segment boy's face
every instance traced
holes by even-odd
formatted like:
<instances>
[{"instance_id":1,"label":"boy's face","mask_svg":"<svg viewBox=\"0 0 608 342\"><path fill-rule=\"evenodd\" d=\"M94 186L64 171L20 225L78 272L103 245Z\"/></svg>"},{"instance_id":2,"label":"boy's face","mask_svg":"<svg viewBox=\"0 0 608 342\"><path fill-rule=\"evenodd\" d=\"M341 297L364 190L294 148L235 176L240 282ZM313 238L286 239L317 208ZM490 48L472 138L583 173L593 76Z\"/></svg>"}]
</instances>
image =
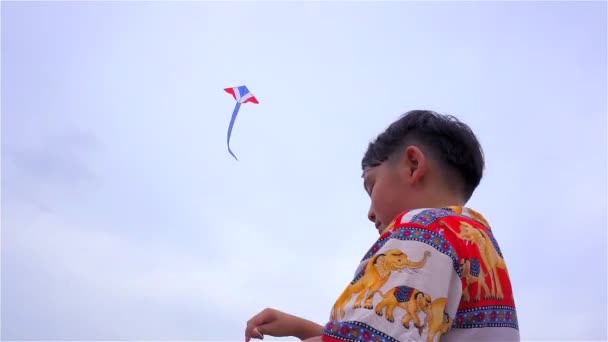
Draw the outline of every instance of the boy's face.
<instances>
[{"instance_id":1,"label":"boy's face","mask_svg":"<svg viewBox=\"0 0 608 342\"><path fill-rule=\"evenodd\" d=\"M423 152L415 147L408 147L403 155L401 159L387 161L378 166L366 169L363 176L364 180L364 186L371 199L370 207L367 218L375 224L377 230L381 233L387 228L398 215L405 211L413 208L416 202L415 198L417 195L415 186L421 178L427 167Z\"/></svg>"},{"instance_id":2,"label":"boy's face","mask_svg":"<svg viewBox=\"0 0 608 342\"><path fill-rule=\"evenodd\" d=\"M380 234L391 223L393 219L403 211L401 203L405 202L407 189L399 174L394 166L386 162L378 166L367 169L364 175L364 186L371 199L371 202L368 214L368 219L375 224L377 230Z\"/></svg>"}]
</instances>

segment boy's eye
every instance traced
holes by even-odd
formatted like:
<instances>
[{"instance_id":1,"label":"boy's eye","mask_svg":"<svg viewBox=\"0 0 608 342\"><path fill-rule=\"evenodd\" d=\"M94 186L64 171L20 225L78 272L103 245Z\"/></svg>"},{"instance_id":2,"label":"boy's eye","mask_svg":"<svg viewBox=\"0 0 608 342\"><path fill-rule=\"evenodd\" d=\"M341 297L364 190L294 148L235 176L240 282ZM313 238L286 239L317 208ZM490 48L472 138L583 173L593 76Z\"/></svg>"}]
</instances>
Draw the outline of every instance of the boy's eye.
<instances>
[{"instance_id":1,"label":"boy's eye","mask_svg":"<svg viewBox=\"0 0 608 342\"><path fill-rule=\"evenodd\" d=\"M371 196L372 190L372 186L368 185L366 185L365 188L366 193Z\"/></svg>"},{"instance_id":2,"label":"boy's eye","mask_svg":"<svg viewBox=\"0 0 608 342\"><path fill-rule=\"evenodd\" d=\"M368 195L371 196L374 186L374 179L373 181L372 177L369 177L366 176L365 180L364 178L364 188Z\"/></svg>"}]
</instances>

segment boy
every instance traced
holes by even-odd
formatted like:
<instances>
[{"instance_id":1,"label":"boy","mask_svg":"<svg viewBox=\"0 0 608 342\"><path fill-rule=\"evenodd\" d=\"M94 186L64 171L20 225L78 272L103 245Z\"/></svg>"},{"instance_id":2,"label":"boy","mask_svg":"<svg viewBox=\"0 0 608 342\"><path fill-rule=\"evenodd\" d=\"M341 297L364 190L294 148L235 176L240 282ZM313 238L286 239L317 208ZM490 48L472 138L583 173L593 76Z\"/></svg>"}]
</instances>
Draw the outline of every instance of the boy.
<instances>
[{"instance_id":1,"label":"boy","mask_svg":"<svg viewBox=\"0 0 608 342\"><path fill-rule=\"evenodd\" d=\"M346 341L385 342L409 341L519 341L519 333L515 307L509 275L501 252L488 223L481 214L464 206L480 183L484 166L482 149L470 128L455 118L417 109L407 113L391 125L370 144L362 160L364 187L372 200L368 217L381 235L363 258L352 281L337 300L331 311L329 322L324 326L272 309L265 309L247 323L246 338L263 338L264 334L274 336L293 336L304 340L332 342Z\"/></svg>"}]
</instances>

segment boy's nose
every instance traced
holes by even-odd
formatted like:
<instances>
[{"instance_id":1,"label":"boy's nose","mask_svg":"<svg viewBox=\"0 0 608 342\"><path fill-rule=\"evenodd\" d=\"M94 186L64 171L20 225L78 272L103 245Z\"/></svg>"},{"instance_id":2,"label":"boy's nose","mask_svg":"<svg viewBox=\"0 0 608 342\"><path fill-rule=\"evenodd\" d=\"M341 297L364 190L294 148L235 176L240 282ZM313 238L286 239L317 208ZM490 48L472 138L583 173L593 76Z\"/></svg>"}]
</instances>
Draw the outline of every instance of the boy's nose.
<instances>
[{"instance_id":1,"label":"boy's nose","mask_svg":"<svg viewBox=\"0 0 608 342\"><path fill-rule=\"evenodd\" d=\"M376 223L376 216L372 207L371 206L368 212L368 218L372 223Z\"/></svg>"}]
</instances>

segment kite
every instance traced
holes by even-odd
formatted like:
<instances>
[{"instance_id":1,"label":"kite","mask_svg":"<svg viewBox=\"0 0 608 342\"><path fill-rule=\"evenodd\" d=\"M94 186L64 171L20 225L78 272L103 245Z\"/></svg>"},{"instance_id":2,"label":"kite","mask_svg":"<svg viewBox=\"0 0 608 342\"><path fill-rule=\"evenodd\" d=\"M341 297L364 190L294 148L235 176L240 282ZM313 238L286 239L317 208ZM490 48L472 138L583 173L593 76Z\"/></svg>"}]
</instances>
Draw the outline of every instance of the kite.
<instances>
[{"instance_id":1,"label":"kite","mask_svg":"<svg viewBox=\"0 0 608 342\"><path fill-rule=\"evenodd\" d=\"M233 96L236 101L236 103L231 119L228 129L227 136L227 144L229 153L238 161L237 157L235 156L230 147L230 140L233 127L239 110L242 103L246 103L250 102L255 104L259 104L258 100L255 97L248 89L246 86L240 86L238 87L224 88L225 91Z\"/></svg>"}]
</instances>

